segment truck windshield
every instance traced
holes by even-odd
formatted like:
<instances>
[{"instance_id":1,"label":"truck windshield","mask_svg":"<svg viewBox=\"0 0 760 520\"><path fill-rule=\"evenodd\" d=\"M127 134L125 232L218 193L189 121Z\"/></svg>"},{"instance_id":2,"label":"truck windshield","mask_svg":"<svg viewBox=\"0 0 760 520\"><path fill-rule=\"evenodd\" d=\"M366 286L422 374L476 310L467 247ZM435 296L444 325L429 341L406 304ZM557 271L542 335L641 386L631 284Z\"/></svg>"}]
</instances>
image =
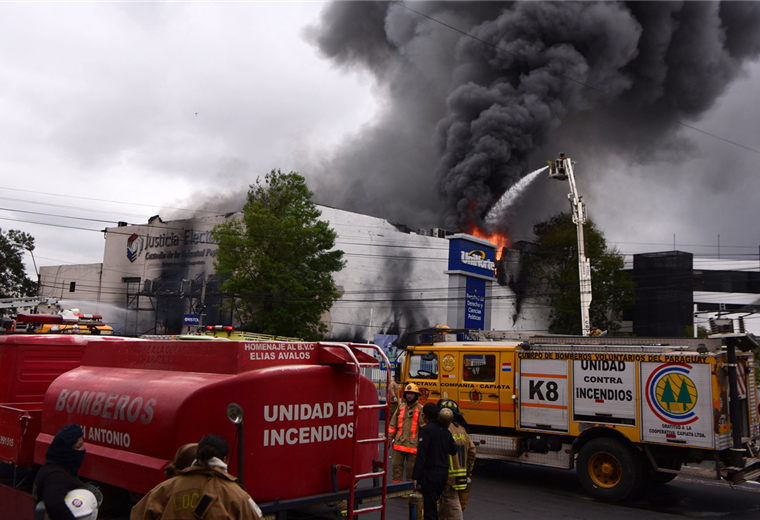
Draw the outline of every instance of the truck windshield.
<instances>
[{"instance_id":1,"label":"truck windshield","mask_svg":"<svg viewBox=\"0 0 760 520\"><path fill-rule=\"evenodd\" d=\"M433 355L431 360L423 359L423 355L419 354L412 354L409 363L409 377L417 379L438 379L438 362L437 355ZM431 358L430 354L428 354L424 357Z\"/></svg>"}]
</instances>

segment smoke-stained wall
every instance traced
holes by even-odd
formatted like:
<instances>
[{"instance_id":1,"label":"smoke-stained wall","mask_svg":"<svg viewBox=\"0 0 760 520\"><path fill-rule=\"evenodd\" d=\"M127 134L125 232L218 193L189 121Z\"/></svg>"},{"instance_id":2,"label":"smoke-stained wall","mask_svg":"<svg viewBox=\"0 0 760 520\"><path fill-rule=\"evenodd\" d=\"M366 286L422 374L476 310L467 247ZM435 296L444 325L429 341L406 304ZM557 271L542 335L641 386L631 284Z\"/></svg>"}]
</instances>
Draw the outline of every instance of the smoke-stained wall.
<instances>
[{"instance_id":1,"label":"smoke-stained wall","mask_svg":"<svg viewBox=\"0 0 760 520\"><path fill-rule=\"evenodd\" d=\"M129 335L178 333L182 331L182 320L184 313L198 311L205 281L209 295L204 312L210 320L218 319L218 308L213 305L211 290L215 281L213 262L217 247L209 233L214 225L223 221L225 216L213 216L185 220L163 221L156 215L145 225L107 228L103 264L102 301L126 308L123 326L124 333Z\"/></svg>"},{"instance_id":2,"label":"smoke-stained wall","mask_svg":"<svg viewBox=\"0 0 760 520\"><path fill-rule=\"evenodd\" d=\"M335 246L345 252L346 267L334 275L342 296L324 318L329 327L328 338L336 340L372 341L375 334L392 334L404 337L408 332L447 323L447 313L452 297L447 274L449 239L409 233L405 227L377 218L319 205L322 217L339 234ZM164 221L155 216L147 225L107 228L100 301L126 309L116 326L126 334L165 333L182 332L182 314L199 311L202 282L207 281L204 324L230 323L230 317L213 314L221 302L212 300L219 284L212 266L217 247L211 240L209 232L214 225L240 213L184 220ZM493 284L490 326L497 330L545 330L546 311L514 322L514 294L509 287Z\"/></svg>"}]
</instances>

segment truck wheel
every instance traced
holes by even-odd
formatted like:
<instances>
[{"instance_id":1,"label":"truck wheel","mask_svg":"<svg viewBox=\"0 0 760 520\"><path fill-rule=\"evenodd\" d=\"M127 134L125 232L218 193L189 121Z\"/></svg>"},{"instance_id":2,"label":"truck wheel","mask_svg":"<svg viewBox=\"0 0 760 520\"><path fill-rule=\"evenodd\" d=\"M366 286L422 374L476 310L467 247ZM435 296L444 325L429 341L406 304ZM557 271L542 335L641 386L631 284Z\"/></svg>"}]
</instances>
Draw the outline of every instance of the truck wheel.
<instances>
[{"instance_id":1,"label":"truck wheel","mask_svg":"<svg viewBox=\"0 0 760 520\"><path fill-rule=\"evenodd\" d=\"M594 497L603 500L615 501L635 496L641 488L644 480L644 470L639 454L629 447L614 439L601 437L593 439L583 446L577 458L577 472L581 483L588 493Z\"/></svg>"}]
</instances>

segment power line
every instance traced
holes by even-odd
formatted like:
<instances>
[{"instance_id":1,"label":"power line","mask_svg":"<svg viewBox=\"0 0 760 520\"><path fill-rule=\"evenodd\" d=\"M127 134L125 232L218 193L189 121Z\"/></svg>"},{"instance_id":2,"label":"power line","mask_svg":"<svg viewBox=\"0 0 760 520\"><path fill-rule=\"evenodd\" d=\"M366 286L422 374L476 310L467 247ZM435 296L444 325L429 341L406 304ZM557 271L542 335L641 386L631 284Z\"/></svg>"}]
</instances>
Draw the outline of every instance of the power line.
<instances>
[{"instance_id":1,"label":"power line","mask_svg":"<svg viewBox=\"0 0 760 520\"><path fill-rule=\"evenodd\" d=\"M83 197L78 195L77 199L111 203L132 206L139 206L152 208L161 207L159 204L144 204L133 202L125 202L100 198ZM35 190L29 190L5 187L0 187L0 189L19 192L31 193L37 196L44 195L71 199L71 195L65 195L53 193L46 193ZM218 212L193 209L166 207L161 208L163 209L181 211L188 211L211 214L215 214Z\"/></svg>"},{"instance_id":2,"label":"power line","mask_svg":"<svg viewBox=\"0 0 760 520\"><path fill-rule=\"evenodd\" d=\"M0 207L0 211L6 211L16 213L20 213L61 218L76 220L105 223L110 223L114 220L108 220L94 219L81 217L77 217L61 215L23 210L4 208Z\"/></svg>"},{"instance_id":3,"label":"power line","mask_svg":"<svg viewBox=\"0 0 760 520\"><path fill-rule=\"evenodd\" d=\"M428 245L416 245L397 243L386 243L355 241L353 237L337 237L335 245L341 244L369 247L403 248L410 250L448 250L448 245L441 245L441 247L432 247ZM54 223L4 217L0 216L1 220L85 231L102 232L105 230L99 229L85 228ZM115 222L111 220L90 219L57 214L50 214L0 208L7 211L14 211L60 218L107 223ZM132 228L126 226L123 231L118 227L113 227L108 230L108 233L130 235L135 232L134 227L146 227L151 225L147 224L131 224ZM671 244L663 243L611 242L611 244L643 245L658 246L667 246ZM187 230L183 227L164 226L155 230L165 232L183 232ZM280 240L289 240L289 237L247 235L243 233L237 233L236 236L246 236ZM730 245L721 245L721 248L747 249L756 250L758 246ZM716 244L683 244L684 247L703 248L716 248ZM717 259L705 253L692 253L693 257L704 258L709 258L718 263L725 259ZM758 257L758 253L731 253L731 257L740 256L749 257L753 259ZM627 256L635 255L640 253L631 253L620 251L620 255ZM406 233L396 232L405 235L412 235ZM426 237L432 239L436 237Z\"/></svg>"},{"instance_id":4,"label":"power line","mask_svg":"<svg viewBox=\"0 0 760 520\"><path fill-rule=\"evenodd\" d=\"M67 209L86 212L99 213L106 213L111 210L101 210L90 208L86 208L68 205L58 204L54 204L49 202L45 202L22 199L6 197L0 197L0 200L4 200L13 202L37 205ZM147 220L149 217L139 214L121 214ZM39 193L43 195L48 195L44 193ZM9 210L12 211L19 211L17 210Z\"/></svg>"}]
</instances>

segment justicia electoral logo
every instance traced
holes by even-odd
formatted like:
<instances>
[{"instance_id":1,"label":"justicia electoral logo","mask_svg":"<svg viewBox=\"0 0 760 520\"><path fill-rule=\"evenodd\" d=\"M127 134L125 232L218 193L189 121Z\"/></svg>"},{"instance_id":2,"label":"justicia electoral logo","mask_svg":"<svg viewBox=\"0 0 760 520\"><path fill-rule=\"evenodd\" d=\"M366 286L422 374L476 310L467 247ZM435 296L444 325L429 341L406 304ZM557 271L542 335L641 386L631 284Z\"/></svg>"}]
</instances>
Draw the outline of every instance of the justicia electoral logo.
<instances>
[{"instance_id":1,"label":"justicia electoral logo","mask_svg":"<svg viewBox=\"0 0 760 520\"><path fill-rule=\"evenodd\" d=\"M141 253L144 247L144 242L143 238L136 234L132 234L128 239L127 244L127 256L130 262L134 262Z\"/></svg>"}]
</instances>

